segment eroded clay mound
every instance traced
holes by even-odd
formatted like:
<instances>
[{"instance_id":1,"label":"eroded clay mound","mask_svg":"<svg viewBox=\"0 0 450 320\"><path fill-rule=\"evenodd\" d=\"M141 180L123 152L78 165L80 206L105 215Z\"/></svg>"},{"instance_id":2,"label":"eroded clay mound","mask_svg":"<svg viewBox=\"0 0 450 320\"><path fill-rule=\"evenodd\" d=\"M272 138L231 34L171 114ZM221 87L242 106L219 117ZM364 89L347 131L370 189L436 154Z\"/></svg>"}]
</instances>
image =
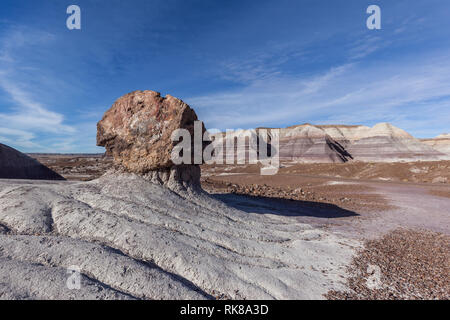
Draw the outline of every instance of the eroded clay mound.
<instances>
[{"instance_id":1,"label":"eroded clay mound","mask_svg":"<svg viewBox=\"0 0 450 320\"><path fill-rule=\"evenodd\" d=\"M280 140L280 154L281 160L289 160L297 162L314 162L318 163L343 162L354 160L368 162L428 161L445 160L450 158L444 151L448 144L444 141L423 143L405 131L388 123L380 123L371 127L356 125L313 125L307 124L281 129L283 134Z\"/></svg>"},{"instance_id":2,"label":"eroded clay mound","mask_svg":"<svg viewBox=\"0 0 450 320\"><path fill-rule=\"evenodd\" d=\"M431 139L421 139L421 142L427 145L440 152L446 154L450 159L450 134L443 134Z\"/></svg>"},{"instance_id":3,"label":"eroded clay mound","mask_svg":"<svg viewBox=\"0 0 450 320\"><path fill-rule=\"evenodd\" d=\"M387 162L410 161L430 161L447 159L448 156L422 143L405 131L388 123L378 123L372 127L362 126L317 126L320 128L345 147L355 160L371 162Z\"/></svg>"},{"instance_id":4,"label":"eroded clay mound","mask_svg":"<svg viewBox=\"0 0 450 320\"><path fill-rule=\"evenodd\" d=\"M28 156L12 148L0 143L0 179L28 179L51 180L64 180L64 178L55 172Z\"/></svg>"},{"instance_id":5,"label":"eroded clay mound","mask_svg":"<svg viewBox=\"0 0 450 320\"><path fill-rule=\"evenodd\" d=\"M327 232L314 229L307 225L296 223L294 217L264 215L236 210L200 191L176 193L161 185L151 182L149 178L127 173L105 176L92 182L43 184L8 184L4 181L0 183L0 298L72 299L96 298L103 299L200 299L218 297L255 299L266 298L286 299L319 298L330 289L343 289L345 266L350 260L356 243ZM69 290L66 285L67 267L80 266L83 280L81 290ZM253 202L249 207L259 205Z\"/></svg>"},{"instance_id":6,"label":"eroded clay mound","mask_svg":"<svg viewBox=\"0 0 450 320\"><path fill-rule=\"evenodd\" d=\"M280 161L308 162L329 163L341 163L349 161L353 159L352 155L348 153L342 145L331 137L324 131L314 126L307 124L283 129L281 130L280 139Z\"/></svg>"}]
</instances>

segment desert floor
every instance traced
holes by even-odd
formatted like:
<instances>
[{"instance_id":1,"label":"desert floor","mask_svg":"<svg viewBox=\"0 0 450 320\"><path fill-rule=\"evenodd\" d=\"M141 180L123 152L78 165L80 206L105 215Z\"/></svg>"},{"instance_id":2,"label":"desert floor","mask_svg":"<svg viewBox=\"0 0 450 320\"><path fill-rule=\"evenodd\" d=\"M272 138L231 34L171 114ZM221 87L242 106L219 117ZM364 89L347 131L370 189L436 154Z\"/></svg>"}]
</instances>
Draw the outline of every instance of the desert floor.
<instances>
[{"instance_id":1,"label":"desert floor","mask_svg":"<svg viewBox=\"0 0 450 320\"><path fill-rule=\"evenodd\" d=\"M399 163L291 164L284 165L275 176L261 176L257 166L248 165L238 166L202 166L202 186L213 198L243 212L287 218L295 223L306 224L321 230L363 243L348 266L347 289L331 290L325 296L330 299L424 299L449 299L450 290L450 161ZM70 180L90 180L100 177L111 165L111 160L95 155L32 155L40 161ZM369 267L376 265L381 283L374 287L367 284L375 272Z\"/></svg>"}]
</instances>

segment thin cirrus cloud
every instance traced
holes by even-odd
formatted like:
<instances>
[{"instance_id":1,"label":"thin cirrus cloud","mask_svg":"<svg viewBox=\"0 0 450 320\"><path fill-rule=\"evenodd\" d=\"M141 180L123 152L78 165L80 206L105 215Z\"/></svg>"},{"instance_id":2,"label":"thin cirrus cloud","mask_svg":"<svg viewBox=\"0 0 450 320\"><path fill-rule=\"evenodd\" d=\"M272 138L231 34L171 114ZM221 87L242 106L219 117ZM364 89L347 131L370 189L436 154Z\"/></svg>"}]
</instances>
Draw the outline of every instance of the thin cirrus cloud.
<instances>
[{"instance_id":1,"label":"thin cirrus cloud","mask_svg":"<svg viewBox=\"0 0 450 320\"><path fill-rule=\"evenodd\" d=\"M58 113L48 110L40 103L34 100L26 93L8 80L4 79L0 80L0 86L4 92L8 94L11 99L12 106L11 109L13 111L6 113L0 113L0 120L5 124L9 123L11 126L15 126L17 128L25 128L38 131L54 133L74 133L75 129L72 127L64 124L64 116Z\"/></svg>"},{"instance_id":2,"label":"thin cirrus cloud","mask_svg":"<svg viewBox=\"0 0 450 320\"><path fill-rule=\"evenodd\" d=\"M401 61L368 66L362 62L354 62L333 68L317 76L301 78L276 76L257 82L252 82L242 89L194 97L186 100L199 110L200 118L204 119L207 126L222 129L229 129L239 127L249 127L262 125L293 124L305 122L326 123L366 124L371 125L377 122L388 121L401 126L417 135L432 134L426 127L430 122L434 123L434 135L438 129L445 131L450 121L450 74L445 71L450 69L450 55L436 54Z\"/></svg>"},{"instance_id":3,"label":"thin cirrus cloud","mask_svg":"<svg viewBox=\"0 0 450 320\"><path fill-rule=\"evenodd\" d=\"M378 32L369 32L362 30L347 35L331 32L319 42L294 44L290 51L298 55L271 52L275 59L268 55L254 55L256 59L242 59L225 65L222 71L225 77L241 84L238 88L220 90L207 94L193 96L186 100L195 108L208 127L224 129L261 126L284 126L306 122L330 124L335 123L372 125L378 122L391 122L418 137L431 137L443 132L447 132L450 121L450 74L450 52L448 46L440 40L446 29L440 26L444 23L441 15L432 10L421 17L413 16L410 10L394 17L389 9L384 11L392 14L386 16L385 30ZM277 60L282 55L286 60ZM294 71L298 61L302 62Z\"/></svg>"},{"instance_id":4,"label":"thin cirrus cloud","mask_svg":"<svg viewBox=\"0 0 450 320\"><path fill-rule=\"evenodd\" d=\"M39 97L39 91L45 88L36 85L36 80L29 76L29 71L36 72L42 71L38 67L28 62L32 56L33 48L42 46L54 40L54 36L48 33L15 27L9 31L4 38L0 39L0 88L2 93L2 100L0 112L0 136L2 141L26 151L39 151L44 152L68 150L67 145L63 141L73 141L72 137L79 131L73 126L66 124L64 116L60 113L51 110L35 97ZM52 143L47 137L49 135L55 135L59 138ZM66 148L60 148L63 144Z\"/></svg>"}]
</instances>

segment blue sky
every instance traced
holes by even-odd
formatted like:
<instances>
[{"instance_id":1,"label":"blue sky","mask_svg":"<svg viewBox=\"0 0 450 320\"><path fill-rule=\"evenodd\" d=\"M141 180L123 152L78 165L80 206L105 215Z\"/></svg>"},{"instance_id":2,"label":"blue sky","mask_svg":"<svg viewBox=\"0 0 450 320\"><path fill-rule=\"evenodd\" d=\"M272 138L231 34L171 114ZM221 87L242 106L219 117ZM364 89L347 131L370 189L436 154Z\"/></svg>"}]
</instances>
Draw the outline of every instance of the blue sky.
<instances>
[{"instance_id":1,"label":"blue sky","mask_svg":"<svg viewBox=\"0 0 450 320\"><path fill-rule=\"evenodd\" d=\"M160 1L144 0L119 1L115 0L33 0L2 0L0 4L0 142L26 152L103 152L95 145L96 123L117 98L131 91L149 89L181 98L192 106L208 128L231 129L265 126L279 127L302 123L330 124L335 123L373 125L378 122L390 122L418 137L432 137L450 130L450 4L449 0L391 1L335 0L274 1L258 0L221 1L167 0ZM366 26L366 8L372 4L380 5L382 14L382 30L368 30ZM81 9L81 30L67 30L66 25L66 7L76 3Z\"/></svg>"}]
</instances>

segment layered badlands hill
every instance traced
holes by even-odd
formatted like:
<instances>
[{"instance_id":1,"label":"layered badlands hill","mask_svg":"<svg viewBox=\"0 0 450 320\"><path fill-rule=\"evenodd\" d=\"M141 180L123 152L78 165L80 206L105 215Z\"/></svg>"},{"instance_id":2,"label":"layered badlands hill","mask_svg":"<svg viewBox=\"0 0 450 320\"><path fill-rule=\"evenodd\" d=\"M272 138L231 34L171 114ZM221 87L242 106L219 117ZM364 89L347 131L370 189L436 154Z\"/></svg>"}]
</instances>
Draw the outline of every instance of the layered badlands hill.
<instances>
[{"instance_id":1,"label":"layered badlands hill","mask_svg":"<svg viewBox=\"0 0 450 320\"><path fill-rule=\"evenodd\" d=\"M0 179L29 179L52 180L64 180L64 178L55 172L40 163L34 159L10 147L0 143Z\"/></svg>"},{"instance_id":2,"label":"layered badlands hill","mask_svg":"<svg viewBox=\"0 0 450 320\"><path fill-rule=\"evenodd\" d=\"M356 125L314 125L306 124L282 129L284 139L280 139L280 154L284 160L291 158L292 161L305 162L345 162L351 159L363 161L382 162L445 160L449 156L420 141L403 130L388 123L379 123L372 127Z\"/></svg>"},{"instance_id":3,"label":"layered badlands hill","mask_svg":"<svg viewBox=\"0 0 450 320\"><path fill-rule=\"evenodd\" d=\"M340 162L346 162L354 158L345 150L344 146L334 139L323 130L315 126L307 124L303 125L291 127L285 129L281 129L280 136L280 161L321 162L329 163Z\"/></svg>"},{"instance_id":4,"label":"layered badlands hill","mask_svg":"<svg viewBox=\"0 0 450 320\"><path fill-rule=\"evenodd\" d=\"M279 136L279 151L275 145L273 152L279 152L280 161L305 162L313 163L317 162L326 163L339 163L349 161L352 157L341 144L332 138L322 130L312 125L307 124L283 129L280 129ZM263 158L259 153L260 147L258 144L261 138L266 140L269 155L270 153L270 137L272 128L259 128L254 131L244 130L240 130L225 134L221 132L210 135L214 138L214 143L223 146L222 153L222 157L224 160L228 158L233 159L233 153L235 158L230 163L238 163L236 159L245 159L246 164L249 159L249 150L255 151L259 156L259 160ZM260 132L261 129L267 130L268 136L258 136L256 132ZM234 152L230 152L227 147L231 142L234 147Z\"/></svg>"},{"instance_id":5,"label":"layered badlands hill","mask_svg":"<svg viewBox=\"0 0 450 320\"><path fill-rule=\"evenodd\" d=\"M388 123L380 123L371 127L359 125L319 125L303 124L279 129L279 153L280 161L285 162L308 163L341 163L353 160L357 160L366 162L433 161L450 159L450 153L446 153L450 147L450 138L444 136L428 141L421 141L415 138L405 131ZM239 146L235 144L234 149L235 153L248 155L249 148L257 149L257 146L250 146L247 142ZM220 140L224 140L225 133L218 133L214 135ZM234 131L236 137L242 136L246 131ZM228 156L227 148L224 148L224 158ZM224 146L227 142L220 141Z\"/></svg>"},{"instance_id":6,"label":"layered badlands hill","mask_svg":"<svg viewBox=\"0 0 450 320\"><path fill-rule=\"evenodd\" d=\"M425 144L442 153L444 153L450 156L450 134L442 134L432 139L421 139L421 142Z\"/></svg>"}]
</instances>

